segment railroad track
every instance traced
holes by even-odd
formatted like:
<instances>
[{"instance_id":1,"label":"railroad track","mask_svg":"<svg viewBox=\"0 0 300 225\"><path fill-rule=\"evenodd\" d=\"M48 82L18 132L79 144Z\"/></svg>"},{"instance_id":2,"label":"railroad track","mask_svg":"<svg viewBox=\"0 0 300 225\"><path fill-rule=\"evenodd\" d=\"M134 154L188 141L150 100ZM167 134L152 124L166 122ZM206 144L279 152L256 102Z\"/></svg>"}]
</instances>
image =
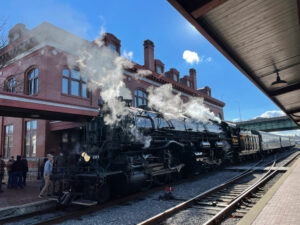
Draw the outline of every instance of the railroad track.
<instances>
[{"instance_id":1,"label":"railroad track","mask_svg":"<svg viewBox=\"0 0 300 225\"><path fill-rule=\"evenodd\" d=\"M166 224L175 216L179 213L189 208L192 208L200 213L195 213L195 214L207 217L207 216L212 217L204 223L205 225L218 224L231 214L233 212L235 217L243 217L254 204L252 200L255 198L261 198L263 189L260 188L268 181L277 174L282 166L286 166L296 159L300 153L296 152L283 156L271 162L264 163L263 167L269 166L268 170L256 180L250 180L249 175L253 174L256 170L257 166L263 163L263 161L261 161L249 169L237 176L224 183L209 190L177 205L138 224L139 225ZM280 160L280 167L275 167L277 162L278 165Z\"/></svg>"},{"instance_id":2,"label":"railroad track","mask_svg":"<svg viewBox=\"0 0 300 225\"><path fill-rule=\"evenodd\" d=\"M123 198L117 199L104 204L86 207L76 207L65 210L54 210L51 212L40 212L3 221L0 220L0 224L9 223L15 221L27 221L23 223L22 222L18 222L18 224L36 224L34 225L41 224L55 224L63 222L69 220L74 219L78 219L83 216L102 210L102 209L117 205L120 205L135 199L142 198L150 194L163 189L163 187L157 187L148 191L136 193L136 194L129 195ZM233 194L238 194L247 187L242 185L234 191L231 191L230 195L226 196L237 196ZM218 205L222 210L225 206L226 202L226 197L223 197ZM212 214L212 212L217 213L208 208L215 208L208 205L204 206L199 204L198 207L206 207L207 211ZM198 179L195 176L194 178L182 180L175 184L178 184ZM244 175L248 173L251 174L251 170L241 173L239 177ZM30 222L27 220L35 217L35 219ZM253 166L253 167L260 165L258 164L263 162L261 161Z\"/></svg>"}]
</instances>

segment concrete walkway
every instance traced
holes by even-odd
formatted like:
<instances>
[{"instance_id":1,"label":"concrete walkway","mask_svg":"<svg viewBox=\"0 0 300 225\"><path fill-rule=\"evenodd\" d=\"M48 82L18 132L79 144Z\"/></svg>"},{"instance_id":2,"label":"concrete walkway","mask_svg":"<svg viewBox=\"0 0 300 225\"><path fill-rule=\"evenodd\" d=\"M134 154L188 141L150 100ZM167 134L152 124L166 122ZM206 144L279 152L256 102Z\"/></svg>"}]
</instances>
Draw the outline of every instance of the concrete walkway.
<instances>
[{"instance_id":1,"label":"concrete walkway","mask_svg":"<svg viewBox=\"0 0 300 225\"><path fill-rule=\"evenodd\" d=\"M244 225L248 224L257 225L300 225L300 158L295 163L263 197L249 212L237 225Z\"/></svg>"}]
</instances>

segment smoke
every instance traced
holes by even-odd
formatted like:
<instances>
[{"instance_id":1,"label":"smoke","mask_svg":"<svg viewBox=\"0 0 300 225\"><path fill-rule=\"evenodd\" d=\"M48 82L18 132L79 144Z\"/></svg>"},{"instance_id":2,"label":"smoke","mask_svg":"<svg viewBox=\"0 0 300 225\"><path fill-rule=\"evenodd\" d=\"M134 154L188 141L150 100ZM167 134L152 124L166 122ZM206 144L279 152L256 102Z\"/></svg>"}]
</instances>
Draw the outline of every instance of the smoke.
<instances>
[{"instance_id":1,"label":"smoke","mask_svg":"<svg viewBox=\"0 0 300 225\"><path fill-rule=\"evenodd\" d=\"M123 119L128 113L125 103L119 100L118 97L122 95L125 99L126 98L132 99L130 90L126 88L124 81L123 70L125 68L133 68L133 63L127 59L118 55L117 53L104 45L101 39L97 39L95 42L96 46L84 50L79 53L79 59L77 62L80 68L82 74L86 74L88 78L89 82L89 89L101 89L101 97L106 104L106 108L110 113L106 115L104 119L106 124L113 124Z\"/></svg>"},{"instance_id":2,"label":"smoke","mask_svg":"<svg viewBox=\"0 0 300 225\"><path fill-rule=\"evenodd\" d=\"M142 148L149 148L151 143L152 138L150 137L152 136L144 136L137 128L137 127L132 125L130 128L130 130L131 134L135 137L135 141L139 142L140 143L144 144L144 147Z\"/></svg>"},{"instance_id":3,"label":"smoke","mask_svg":"<svg viewBox=\"0 0 300 225\"><path fill-rule=\"evenodd\" d=\"M149 87L147 91L149 92L148 101L149 106L157 110L163 114L166 119L177 119L181 117L186 116L191 118L196 121L206 123L210 121L210 120L214 120L220 122L220 119L210 112L208 108L204 106L202 98L191 98L188 102L184 103L182 99L180 94L173 95L172 86L171 84L166 84L157 88Z\"/></svg>"}]
</instances>

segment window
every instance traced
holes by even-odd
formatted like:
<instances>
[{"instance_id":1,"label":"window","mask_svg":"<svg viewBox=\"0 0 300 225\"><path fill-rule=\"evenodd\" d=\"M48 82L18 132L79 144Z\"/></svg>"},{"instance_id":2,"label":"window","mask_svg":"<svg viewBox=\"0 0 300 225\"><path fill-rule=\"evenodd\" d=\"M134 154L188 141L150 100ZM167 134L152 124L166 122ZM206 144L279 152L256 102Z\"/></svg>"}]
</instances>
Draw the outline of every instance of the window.
<instances>
[{"instance_id":1,"label":"window","mask_svg":"<svg viewBox=\"0 0 300 225\"><path fill-rule=\"evenodd\" d=\"M14 91L15 93L16 84L16 80L15 78L11 78L7 80L6 83L6 89L5 87L6 91L13 93Z\"/></svg>"},{"instance_id":2,"label":"window","mask_svg":"<svg viewBox=\"0 0 300 225\"><path fill-rule=\"evenodd\" d=\"M174 75L174 79L177 83L178 81L178 76L176 75Z\"/></svg>"},{"instance_id":3,"label":"window","mask_svg":"<svg viewBox=\"0 0 300 225\"><path fill-rule=\"evenodd\" d=\"M26 129L25 146L25 151L26 157L35 157L36 155L36 149L37 133L36 135L37 127L37 122L36 120L26 121Z\"/></svg>"},{"instance_id":4,"label":"window","mask_svg":"<svg viewBox=\"0 0 300 225\"><path fill-rule=\"evenodd\" d=\"M135 123L136 127L141 128L152 128L152 123L150 119L151 118L141 117L142 116L137 116L135 120Z\"/></svg>"},{"instance_id":5,"label":"window","mask_svg":"<svg viewBox=\"0 0 300 225\"><path fill-rule=\"evenodd\" d=\"M135 106L136 107L143 105L147 105L148 102L147 97L147 93L145 91L141 90L137 89L139 90L135 90L134 92Z\"/></svg>"},{"instance_id":6,"label":"window","mask_svg":"<svg viewBox=\"0 0 300 225\"><path fill-rule=\"evenodd\" d=\"M117 51L117 46L115 44L111 43L108 44L108 45L111 50L116 51Z\"/></svg>"},{"instance_id":7,"label":"window","mask_svg":"<svg viewBox=\"0 0 300 225\"><path fill-rule=\"evenodd\" d=\"M162 68L161 66L156 66L156 71L158 74L162 74L163 73Z\"/></svg>"},{"instance_id":8,"label":"window","mask_svg":"<svg viewBox=\"0 0 300 225\"><path fill-rule=\"evenodd\" d=\"M4 156L5 158L9 158L11 155L13 144L13 125L9 125L5 126L5 132L4 149Z\"/></svg>"},{"instance_id":9,"label":"window","mask_svg":"<svg viewBox=\"0 0 300 225\"><path fill-rule=\"evenodd\" d=\"M191 85L190 81L187 81L187 86L190 87L191 87Z\"/></svg>"},{"instance_id":10,"label":"window","mask_svg":"<svg viewBox=\"0 0 300 225\"><path fill-rule=\"evenodd\" d=\"M171 77L170 73L165 73L165 76L169 78Z\"/></svg>"},{"instance_id":11,"label":"window","mask_svg":"<svg viewBox=\"0 0 300 225\"><path fill-rule=\"evenodd\" d=\"M62 72L63 77L62 80L62 93L66 94L70 94L76 96L78 96L86 98L88 97L87 82L87 78L83 75L80 72L80 71L74 69L70 70L68 69L64 69Z\"/></svg>"},{"instance_id":12,"label":"window","mask_svg":"<svg viewBox=\"0 0 300 225\"><path fill-rule=\"evenodd\" d=\"M83 141L79 130L67 130L62 133L61 140L61 147L62 151L71 152L71 151L75 151L75 152L79 151L79 143Z\"/></svg>"},{"instance_id":13,"label":"window","mask_svg":"<svg viewBox=\"0 0 300 225\"><path fill-rule=\"evenodd\" d=\"M184 80L180 80L180 83L183 84L184 84Z\"/></svg>"},{"instance_id":14,"label":"window","mask_svg":"<svg viewBox=\"0 0 300 225\"><path fill-rule=\"evenodd\" d=\"M33 95L38 93L38 77L39 73L38 69L33 69L29 71L28 76L28 88L27 86L28 93L29 95Z\"/></svg>"}]
</instances>

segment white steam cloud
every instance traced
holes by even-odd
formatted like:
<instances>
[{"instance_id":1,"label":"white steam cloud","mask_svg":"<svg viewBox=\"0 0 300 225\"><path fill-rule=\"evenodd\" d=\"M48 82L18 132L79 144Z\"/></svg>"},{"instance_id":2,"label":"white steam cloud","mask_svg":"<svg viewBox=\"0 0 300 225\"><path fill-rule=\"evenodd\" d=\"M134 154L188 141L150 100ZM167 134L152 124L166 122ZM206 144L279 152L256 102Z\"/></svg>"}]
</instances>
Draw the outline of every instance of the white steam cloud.
<instances>
[{"instance_id":1,"label":"white steam cloud","mask_svg":"<svg viewBox=\"0 0 300 225\"><path fill-rule=\"evenodd\" d=\"M210 112L208 108L204 106L202 98L194 98L189 101L184 103L180 95L181 94L174 95L172 91L172 84L166 84L156 88L150 86L147 90L149 94L148 99L148 103L149 107L153 107L154 108L163 114L166 119L177 119L181 117L186 116L191 118L199 122L207 123L210 120L212 120L220 122L220 119Z\"/></svg>"},{"instance_id":2,"label":"white steam cloud","mask_svg":"<svg viewBox=\"0 0 300 225\"><path fill-rule=\"evenodd\" d=\"M126 50L123 50L123 54L122 52L123 57L128 58L126 59L132 60L133 58L133 52L131 51L127 52Z\"/></svg>"}]
</instances>

